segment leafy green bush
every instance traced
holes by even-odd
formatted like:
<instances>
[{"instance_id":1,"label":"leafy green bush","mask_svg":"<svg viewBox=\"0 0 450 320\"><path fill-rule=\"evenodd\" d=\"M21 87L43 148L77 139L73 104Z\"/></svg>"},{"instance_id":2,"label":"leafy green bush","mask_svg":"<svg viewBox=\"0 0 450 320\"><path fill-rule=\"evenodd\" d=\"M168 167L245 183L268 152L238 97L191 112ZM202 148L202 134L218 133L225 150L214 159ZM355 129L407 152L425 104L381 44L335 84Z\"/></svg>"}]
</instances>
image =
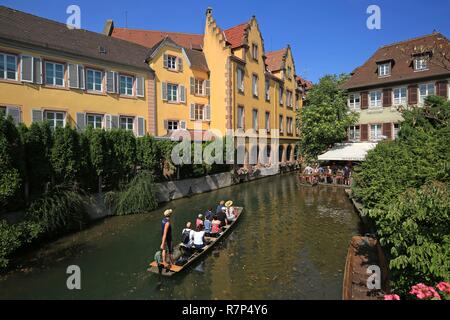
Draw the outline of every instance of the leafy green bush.
<instances>
[{"instance_id":1,"label":"leafy green bush","mask_svg":"<svg viewBox=\"0 0 450 320\"><path fill-rule=\"evenodd\" d=\"M429 182L418 189L409 189L404 192L384 210L378 209L373 209L370 216L377 221L378 233L382 240L382 244L389 247L392 258L390 262L391 275L393 288L399 293L406 294L409 288L417 282L430 283L436 283L450 280L450 200L450 188L448 183L436 182Z\"/></svg>"},{"instance_id":2,"label":"leafy green bush","mask_svg":"<svg viewBox=\"0 0 450 320\"><path fill-rule=\"evenodd\" d=\"M150 171L140 171L133 179L122 191L114 192L110 192L106 194L105 201L112 210L115 215L126 215L147 212L157 208L157 204L154 187L153 177Z\"/></svg>"},{"instance_id":3,"label":"leafy green bush","mask_svg":"<svg viewBox=\"0 0 450 320\"><path fill-rule=\"evenodd\" d=\"M58 186L51 189L40 198L32 203L27 211L26 216L27 220L41 224L45 235L50 236L61 234L68 231L81 230L88 220L88 214L85 206L88 200L83 192L73 187L63 186Z\"/></svg>"},{"instance_id":4,"label":"leafy green bush","mask_svg":"<svg viewBox=\"0 0 450 320\"><path fill-rule=\"evenodd\" d=\"M160 165L159 166L160 161L158 153L158 149L157 142L154 137L147 135L137 139L137 151L136 149L138 163L141 169L150 171L155 175L159 169Z\"/></svg>"},{"instance_id":5,"label":"leafy green bush","mask_svg":"<svg viewBox=\"0 0 450 320\"><path fill-rule=\"evenodd\" d=\"M443 281L448 280L450 261L450 227L448 214L450 205L449 190L450 171L449 166L450 134L449 117L450 103L439 97L428 97L424 107L408 109L403 112L404 121L397 140L379 143L375 149L369 152L364 162L354 170L353 195L362 202L370 217L374 220L380 240L391 257L390 265L393 287L400 293L406 292L412 284L423 282Z\"/></svg>"},{"instance_id":6,"label":"leafy green bush","mask_svg":"<svg viewBox=\"0 0 450 320\"><path fill-rule=\"evenodd\" d=\"M13 225L8 224L5 220L0 220L0 269L7 267L11 254L18 250L18 249L31 242L43 231L40 224L27 221L23 222Z\"/></svg>"}]
</instances>

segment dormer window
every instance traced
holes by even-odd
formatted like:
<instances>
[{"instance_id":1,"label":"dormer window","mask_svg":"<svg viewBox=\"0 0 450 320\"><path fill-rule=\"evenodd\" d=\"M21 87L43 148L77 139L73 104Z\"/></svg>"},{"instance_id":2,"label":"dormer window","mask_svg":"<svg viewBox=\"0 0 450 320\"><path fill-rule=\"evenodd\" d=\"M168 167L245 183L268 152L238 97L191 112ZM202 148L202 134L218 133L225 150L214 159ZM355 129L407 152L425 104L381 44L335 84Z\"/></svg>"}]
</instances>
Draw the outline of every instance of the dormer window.
<instances>
[{"instance_id":1,"label":"dormer window","mask_svg":"<svg viewBox=\"0 0 450 320\"><path fill-rule=\"evenodd\" d=\"M391 75L391 63L389 62L385 63L383 63L378 65L378 73L379 77L386 77Z\"/></svg>"},{"instance_id":2,"label":"dormer window","mask_svg":"<svg viewBox=\"0 0 450 320\"><path fill-rule=\"evenodd\" d=\"M428 70L428 59L426 56L422 56L414 59L414 69L415 71L419 71Z\"/></svg>"}]
</instances>

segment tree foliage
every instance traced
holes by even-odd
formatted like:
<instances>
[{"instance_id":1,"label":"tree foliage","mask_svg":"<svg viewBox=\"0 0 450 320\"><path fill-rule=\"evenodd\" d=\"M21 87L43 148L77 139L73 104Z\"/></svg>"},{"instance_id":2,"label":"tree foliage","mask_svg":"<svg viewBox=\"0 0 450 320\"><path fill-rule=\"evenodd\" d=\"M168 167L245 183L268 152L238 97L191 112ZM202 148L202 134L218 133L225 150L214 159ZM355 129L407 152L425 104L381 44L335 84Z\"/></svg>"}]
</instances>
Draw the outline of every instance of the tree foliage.
<instances>
[{"instance_id":1,"label":"tree foliage","mask_svg":"<svg viewBox=\"0 0 450 320\"><path fill-rule=\"evenodd\" d=\"M449 117L450 103L439 97L429 97L423 108L408 108L403 111L404 120L397 140L379 143L375 149L369 152L364 162L355 169L353 191L354 196L364 204L364 208L374 220L381 241L388 250L391 259L390 264L393 288L400 293L406 292L411 285L417 283L449 280L450 253L449 186L450 173L449 166L450 134Z\"/></svg>"},{"instance_id":2,"label":"tree foliage","mask_svg":"<svg viewBox=\"0 0 450 320\"><path fill-rule=\"evenodd\" d=\"M307 101L304 107L300 109L297 118L297 124L300 130L300 150L303 155L307 157L315 158L335 143L341 142L346 139L348 126L355 124L358 119L358 115L350 111L347 105L346 92L339 87L347 80L348 75L327 75L320 79L319 83L313 86L308 94Z\"/></svg>"}]
</instances>

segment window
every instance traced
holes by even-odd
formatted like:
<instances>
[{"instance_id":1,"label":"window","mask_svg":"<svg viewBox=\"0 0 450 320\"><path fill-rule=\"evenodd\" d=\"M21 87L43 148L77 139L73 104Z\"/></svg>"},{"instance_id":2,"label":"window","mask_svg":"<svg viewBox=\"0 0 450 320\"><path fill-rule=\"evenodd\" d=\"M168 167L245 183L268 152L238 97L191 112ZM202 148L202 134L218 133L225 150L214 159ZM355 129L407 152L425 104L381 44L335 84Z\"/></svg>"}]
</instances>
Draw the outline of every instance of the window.
<instances>
[{"instance_id":1,"label":"window","mask_svg":"<svg viewBox=\"0 0 450 320\"><path fill-rule=\"evenodd\" d=\"M397 139L398 138L398 134L400 130L400 125L399 123L395 123L394 126L394 139Z\"/></svg>"},{"instance_id":2,"label":"window","mask_svg":"<svg viewBox=\"0 0 450 320\"><path fill-rule=\"evenodd\" d=\"M390 76L391 72L391 64L390 62L388 63L384 63L379 65L378 68L378 73L379 77L383 77Z\"/></svg>"},{"instance_id":3,"label":"window","mask_svg":"<svg viewBox=\"0 0 450 320\"><path fill-rule=\"evenodd\" d=\"M416 71L420 71L427 70L428 68L428 61L427 57L423 56L414 59L414 70Z\"/></svg>"},{"instance_id":4,"label":"window","mask_svg":"<svg viewBox=\"0 0 450 320\"><path fill-rule=\"evenodd\" d=\"M87 121L87 126L96 129L101 129L103 126L103 115L95 114L87 114L86 123Z\"/></svg>"},{"instance_id":5,"label":"window","mask_svg":"<svg viewBox=\"0 0 450 320\"><path fill-rule=\"evenodd\" d=\"M349 140L352 141L359 141L360 139L360 126L350 126L349 131Z\"/></svg>"},{"instance_id":6,"label":"window","mask_svg":"<svg viewBox=\"0 0 450 320\"><path fill-rule=\"evenodd\" d=\"M371 92L370 93L370 107L381 107L382 105L382 92L380 91L373 91Z\"/></svg>"},{"instance_id":7,"label":"window","mask_svg":"<svg viewBox=\"0 0 450 320\"><path fill-rule=\"evenodd\" d=\"M132 117L121 116L120 119L120 128L129 131L133 131L133 128L134 118Z\"/></svg>"},{"instance_id":8,"label":"window","mask_svg":"<svg viewBox=\"0 0 450 320\"><path fill-rule=\"evenodd\" d=\"M265 97L266 101L270 101L270 82L271 81L267 80L265 82Z\"/></svg>"},{"instance_id":9,"label":"window","mask_svg":"<svg viewBox=\"0 0 450 320\"><path fill-rule=\"evenodd\" d=\"M400 88L395 88L393 91L394 101L394 105L403 105L407 103L407 89L406 87L402 87Z\"/></svg>"},{"instance_id":10,"label":"window","mask_svg":"<svg viewBox=\"0 0 450 320\"><path fill-rule=\"evenodd\" d=\"M168 121L167 122L167 129L170 130L178 130L179 128L179 121L170 120Z\"/></svg>"},{"instance_id":11,"label":"window","mask_svg":"<svg viewBox=\"0 0 450 320\"><path fill-rule=\"evenodd\" d=\"M204 120L204 105L196 104L195 105L194 110L194 114L195 120Z\"/></svg>"},{"instance_id":12,"label":"window","mask_svg":"<svg viewBox=\"0 0 450 320\"><path fill-rule=\"evenodd\" d=\"M427 84L420 84L419 87L419 103L424 103L426 97L430 95L434 95L435 91L435 84L433 83L429 83Z\"/></svg>"},{"instance_id":13,"label":"window","mask_svg":"<svg viewBox=\"0 0 450 320\"><path fill-rule=\"evenodd\" d=\"M65 112L47 111L45 111L45 118L49 123L51 128L53 129L57 127L64 127L65 123Z\"/></svg>"},{"instance_id":14,"label":"window","mask_svg":"<svg viewBox=\"0 0 450 320\"><path fill-rule=\"evenodd\" d=\"M133 77L130 76L120 75L120 93L121 95L132 96L133 94Z\"/></svg>"},{"instance_id":15,"label":"window","mask_svg":"<svg viewBox=\"0 0 450 320\"><path fill-rule=\"evenodd\" d=\"M252 44L252 58L257 61L258 61L258 45L254 44Z\"/></svg>"},{"instance_id":16,"label":"window","mask_svg":"<svg viewBox=\"0 0 450 320\"><path fill-rule=\"evenodd\" d=\"M254 97L258 97L258 76L254 74L252 77L252 89L253 95Z\"/></svg>"},{"instance_id":17,"label":"window","mask_svg":"<svg viewBox=\"0 0 450 320\"><path fill-rule=\"evenodd\" d=\"M283 117L281 114L279 117L279 129L280 133L283 133L284 130L283 125Z\"/></svg>"},{"instance_id":18,"label":"window","mask_svg":"<svg viewBox=\"0 0 450 320\"><path fill-rule=\"evenodd\" d=\"M167 68L172 70L176 70L177 68L177 57L175 56L168 55L167 58Z\"/></svg>"},{"instance_id":19,"label":"window","mask_svg":"<svg viewBox=\"0 0 450 320\"><path fill-rule=\"evenodd\" d=\"M348 100L348 104L349 108L354 109L360 109L360 95L358 94L350 94Z\"/></svg>"},{"instance_id":20,"label":"window","mask_svg":"<svg viewBox=\"0 0 450 320\"><path fill-rule=\"evenodd\" d=\"M242 106L238 107L238 111L237 128L240 129L244 129L244 107L240 107Z\"/></svg>"},{"instance_id":21,"label":"window","mask_svg":"<svg viewBox=\"0 0 450 320\"><path fill-rule=\"evenodd\" d=\"M195 94L198 95L205 95L204 86L205 80L197 79L195 79Z\"/></svg>"},{"instance_id":22,"label":"window","mask_svg":"<svg viewBox=\"0 0 450 320\"><path fill-rule=\"evenodd\" d=\"M167 100L170 102L178 102L178 85L176 84L169 84L171 83L167 84Z\"/></svg>"},{"instance_id":23,"label":"window","mask_svg":"<svg viewBox=\"0 0 450 320\"><path fill-rule=\"evenodd\" d=\"M258 122L258 110L254 109L253 108L252 115L252 127L254 130L258 130L259 129Z\"/></svg>"},{"instance_id":24,"label":"window","mask_svg":"<svg viewBox=\"0 0 450 320\"><path fill-rule=\"evenodd\" d=\"M379 140L382 138L382 125L380 124L372 124L370 128L371 128L370 133L370 139L374 141Z\"/></svg>"},{"instance_id":25,"label":"window","mask_svg":"<svg viewBox=\"0 0 450 320\"><path fill-rule=\"evenodd\" d=\"M87 72L87 90L98 92L102 92L103 90L103 72L95 70L88 69Z\"/></svg>"},{"instance_id":26,"label":"window","mask_svg":"<svg viewBox=\"0 0 450 320\"><path fill-rule=\"evenodd\" d=\"M244 93L244 73L243 69L239 68L237 70L237 82L238 90L240 93Z\"/></svg>"},{"instance_id":27,"label":"window","mask_svg":"<svg viewBox=\"0 0 450 320\"><path fill-rule=\"evenodd\" d=\"M283 87L281 86L279 86L279 104L282 105L283 105Z\"/></svg>"},{"instance_id":28,"label":"window","mask_svg":"<svg viewBox=\"0 0 450 320\"><path fill-rule=\"evenodd\" d=\"M63 87L64 85L64 65L59 63L46 62L45 65L45 74L46 84L56 86Z\"/></svg>"},{"instance_id":29,"label":"window","mask_svg":"<svg viewBox=\"0 0 450 320\"><path fill-rule=\"evenodd\" d=\"M292 107L293 103L292 98L293 98L292 91L288 90L286 90L286 106L288 107Z\"/></svg>"},{"instance_id":30,"label":"window","mask_svg":"<svg viewBox=\"0 0 450 320\"><path fill-rule=\"evenodd\" d=\"M270 112L265 112L265 127L267 131L270 131Z\"/></svg>"},{"instance_id":31,"label":"window","mask_svg":"<svg viewBox=\"0 0 450 320\"><path fill-rule=\"evenodd\" d=\"M17 56L13 55L6 54L0 53L0 79L15 80L19 79L18 78L17 71Z\"/></svg>"},{"instance_id":32,"label":"window","mask_svg":"<svg viewBox=\"0 0 450 320\"><path fill-rule=\"evenodd\" d=\"M289 65L287 68L287 78L290 79L291 79L292 71L292 69Z\"/></svg>"},{"instance_id":33,"label":"window","mask_svg":"<svg viewBox=\"0 0 450 320\"><path fill-rule=\"evenodd\" d=\"M286 126L287 134L292 134L293 132L293 119L291 117L287 117L286 120Z\"/></svg>"}]
</instances>

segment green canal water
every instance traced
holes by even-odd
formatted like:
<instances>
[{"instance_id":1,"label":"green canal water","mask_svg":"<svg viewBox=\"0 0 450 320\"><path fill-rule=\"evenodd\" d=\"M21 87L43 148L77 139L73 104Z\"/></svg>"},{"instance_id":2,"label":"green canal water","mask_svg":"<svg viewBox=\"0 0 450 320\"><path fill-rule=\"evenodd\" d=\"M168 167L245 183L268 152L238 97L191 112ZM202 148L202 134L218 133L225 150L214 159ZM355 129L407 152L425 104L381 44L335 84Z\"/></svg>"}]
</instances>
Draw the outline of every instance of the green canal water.
<instances>
[{"instance_id":1,"label":"green canal water","mask_svg":"<svg viewBox=\"0 0 450 320\"><path fill-rule=\"evenodd\" d=\"M280 175L172 202L148 214L108 218L97 223L88 229L53 242L36 251L28 253L19 260L21 264L18 270L0 277L0 299L242 299L340 299L347 246L352 235L360 230L359 219L343 189L336 187L306 187L299 185L296 174ZM188 271L171 278L161 278L157 275L146 272L147 266L160 244L160 222L162 212L167 208L173 208L174 237L178 241L181 237L181 229L187 221L195 221L196 214L204 212L207 207L215 207L219 199L233 199L236 205L245 207L245 212L232 234L201 262ZM78 265L81 269L81 290L68 290L66 286L67 275L66 270L69 265Z\"/></svg>"}]
</instances>

